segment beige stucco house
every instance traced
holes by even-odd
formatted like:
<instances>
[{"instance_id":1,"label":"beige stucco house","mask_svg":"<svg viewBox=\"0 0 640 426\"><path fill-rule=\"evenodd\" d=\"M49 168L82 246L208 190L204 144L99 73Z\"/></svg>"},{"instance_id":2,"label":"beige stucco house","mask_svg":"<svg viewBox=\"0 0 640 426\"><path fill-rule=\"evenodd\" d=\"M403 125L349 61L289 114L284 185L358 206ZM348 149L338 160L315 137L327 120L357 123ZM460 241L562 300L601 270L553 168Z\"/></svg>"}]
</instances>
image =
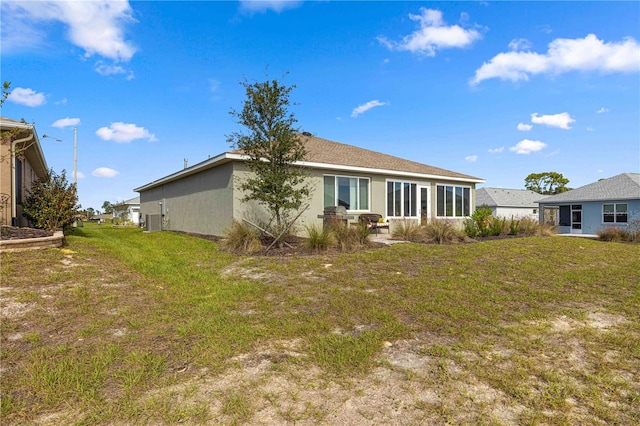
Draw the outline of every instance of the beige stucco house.
<instances>
[{"instance_id":1,"label":"beige stucco house","mask_svg":"<svg viewBox=\"0 0 640 426\"><path fill-rule=\"evenodd\" d=\"M0 129L2 136L2 141L0 145L0 220L3 225L27 226L28 222L22 215L22 204L28 196L29 191L34 181L45 176L48 169L36 130L34 125L21 122L6 118L0 116Z\"/></svg>"},{"instance_id":2,"label":"beige stucco house","mask_svg":"<svg viewBox=\"0 0 640 426\"><path fill-rule=\"evenodd\" d=\"M297 164L306 169L313 191L308 201L309 207L299 218L297 225L322 224L322 215L325 207L341 205L345 207L349 216L356 220L361 213L379 213L387 220L445 218L459 221L472 214L475 204L475 185L485 181L472 176L313 136L306 132L298 136L303 139L307 152L306 160ZM260 222L269 219L265 211L258 203L241 203L242 195L236 184L249 173L242 151L227 152L134 189L140 196L141 217L149 227L150 220L161 224L162 229L221 236L234 220L246 219Z\"/></svg>"}]
</instances>

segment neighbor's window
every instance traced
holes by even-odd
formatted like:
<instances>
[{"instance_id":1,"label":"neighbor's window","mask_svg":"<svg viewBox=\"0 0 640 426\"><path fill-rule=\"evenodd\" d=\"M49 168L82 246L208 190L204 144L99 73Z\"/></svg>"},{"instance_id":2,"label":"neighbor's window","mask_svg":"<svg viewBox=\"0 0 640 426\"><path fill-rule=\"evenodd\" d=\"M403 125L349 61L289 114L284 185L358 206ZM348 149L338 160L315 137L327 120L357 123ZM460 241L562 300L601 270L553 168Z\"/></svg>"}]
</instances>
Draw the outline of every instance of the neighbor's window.
<instances>
[{"instance_id":1,"label":"neighbor's window","mask_svg":"<svg viewBox=\"0 0 640 426\"><path fill-rule=\"evenodd\" d=\"M627 210L627 203L620 203L616 204L612 203L613 204L603 204L603 223L627 223L628 219Z\"/></svg>"},{"instance_id":2,"label":"neighbor's window","mask_svg":"<svg viewBox=\"0 0 640 426\"><path fill-rule=\"evenodd\" d=\"M417 217L417 183L398 181L387 181L387 217Z\"/></svg>"},{"instance_id":3,"label":"neighbor's window","mask_svg":"<svg viewBox=\"0 0 640 426\"><path fill-rule=\"evenodd\" d=\"M369 179L365 178L338 176L324 175L324 207L333 206L343 206L348 210L369 210Z\"/></svg>"},{"instance_id":4,"label":"neighbor's window","mask_svg":"<svg viewBox=\"0 0 640 426\"><path fill-rule=\"evenodd\" d=\"M465 217L470 215L471 205L470 188L466 187L445 185L437 185L437 212L437 216L442 217Z\"/></svg>"}]
</instances>

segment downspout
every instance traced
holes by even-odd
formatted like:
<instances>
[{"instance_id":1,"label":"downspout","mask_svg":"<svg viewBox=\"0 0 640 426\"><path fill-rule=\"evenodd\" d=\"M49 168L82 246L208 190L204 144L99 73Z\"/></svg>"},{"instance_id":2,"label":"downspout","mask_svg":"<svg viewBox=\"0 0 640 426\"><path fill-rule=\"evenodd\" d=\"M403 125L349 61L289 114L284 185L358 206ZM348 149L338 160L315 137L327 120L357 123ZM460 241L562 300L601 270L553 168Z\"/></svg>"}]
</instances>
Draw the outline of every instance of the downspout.
<instances>
[{"instance_id":1,"label":"downspout","mask_svg":"<svg viewBox=\"0 0 640 426\"><path fill-rule=\"evenodd\" d=\"M15 140L11 144L11 167L12 189L12 223L14 220L17 225L17 213L16 190L16 160L15 149L17 144L29 141L33 139L34 135L33 128L31 128L32 132L29 136L24 138ZM11 224L14 225L14 223Z\"/></svg>"}]
</instances>

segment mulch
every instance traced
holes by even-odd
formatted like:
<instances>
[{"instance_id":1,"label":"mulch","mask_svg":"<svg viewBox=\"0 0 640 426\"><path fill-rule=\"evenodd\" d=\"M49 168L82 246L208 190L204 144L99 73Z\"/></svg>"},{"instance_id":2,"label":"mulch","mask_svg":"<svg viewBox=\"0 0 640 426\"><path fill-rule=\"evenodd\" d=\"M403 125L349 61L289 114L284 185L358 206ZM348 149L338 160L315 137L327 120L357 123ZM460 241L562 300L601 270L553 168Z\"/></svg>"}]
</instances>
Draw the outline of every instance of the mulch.
<instances>
[{"instance_id":1,"label":"mulch","mask_svg":"<svg viewBox=\"0 0 640 426\"><path fill-rule=\"evenodd\" d=\"M12 240L21 239L36 238L53 236L55 232L40 229L21 227L2 226L0 233L0 240Z\"/></svg>"}]
</instances>

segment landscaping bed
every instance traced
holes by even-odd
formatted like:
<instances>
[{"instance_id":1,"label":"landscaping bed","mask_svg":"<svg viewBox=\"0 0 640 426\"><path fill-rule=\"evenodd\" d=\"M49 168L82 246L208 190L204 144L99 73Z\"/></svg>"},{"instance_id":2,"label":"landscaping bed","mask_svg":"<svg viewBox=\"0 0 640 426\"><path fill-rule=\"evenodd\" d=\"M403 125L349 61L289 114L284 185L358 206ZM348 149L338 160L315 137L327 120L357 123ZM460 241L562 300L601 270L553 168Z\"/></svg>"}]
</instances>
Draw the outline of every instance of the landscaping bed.
<instances>
[{"instance_id":1,"label":"landscaping bed","mask_svg":"<svg viewBox=\"0 0 640 426\"><path fill-rule=\"evenodd\" d=\"M26 227L22 227L2 226L0 233L0 240L14 240L18 239L39 238L53 236L55 232L41 229L30 228Z\"/></svg>"}]
</instances>

